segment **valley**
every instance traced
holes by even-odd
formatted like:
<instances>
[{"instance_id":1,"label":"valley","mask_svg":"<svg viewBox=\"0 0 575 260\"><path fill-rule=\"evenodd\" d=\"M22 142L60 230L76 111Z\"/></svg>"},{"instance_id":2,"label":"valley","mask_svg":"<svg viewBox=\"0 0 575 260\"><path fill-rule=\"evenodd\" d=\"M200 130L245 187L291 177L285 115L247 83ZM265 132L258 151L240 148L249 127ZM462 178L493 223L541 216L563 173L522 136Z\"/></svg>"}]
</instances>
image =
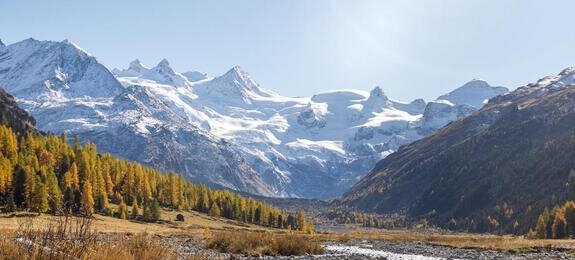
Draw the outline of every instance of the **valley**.
<instances>
[{"instance_id":1,"label":"valley","mask_svg":"<svg viewBox=\"0 0 575 260\"><path fill-rule=\"evenodd\" d=\"M314 0L286 1L253 0L93 1L27 1L0 1L0 260L169 260L256 259L333 260L575 259L575 34L571 33L575 1L561 0L536 1Z\"/></svg>"}]
</instances>

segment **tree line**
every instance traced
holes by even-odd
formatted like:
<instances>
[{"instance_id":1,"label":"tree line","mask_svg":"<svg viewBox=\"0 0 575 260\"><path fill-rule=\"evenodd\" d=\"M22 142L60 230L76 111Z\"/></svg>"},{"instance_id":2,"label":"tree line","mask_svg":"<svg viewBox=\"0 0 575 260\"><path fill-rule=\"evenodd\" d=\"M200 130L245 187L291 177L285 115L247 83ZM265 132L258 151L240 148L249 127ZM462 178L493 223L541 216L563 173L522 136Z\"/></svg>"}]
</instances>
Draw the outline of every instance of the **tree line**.
<instances>
[{"instance_id":1,"label":"tree line","mask_svg":"<svg viewBox=\"0 0 575 260\"><path fill-rule=\"evenodd\" d=\"M187 211L192 210L243 222L272 227L313 232L313 228L303 212L289 214L267 204L250 198L246 198L226 190L218 190L189 182L179 175L172 172L165 174L137 163L119 159L109 154L98 154L95 144L80 145L77 139L69 145L67 135L37 135L29 133L24 136L19 136L8 127L0 125L0 202L5 212L24 210L56 214L65 212L87 216L97 213L124 218L137 218L154 222L160 218L160 207Z\"/></svg>"},{"instance_id":2,"label":"tree line","mask_svg":"<svg viewBox=\"0 0 575 260\"><path fill-rule=\"evenodd\" d=\"M557 206L550 210L547 208L540 214L534 227L529 231L529 236L534 238L549 239L554 239L575 238L575 202L571 201L567 201L566 203L560 206Z\"/></svg>"},{"instance_id":3,"label":"tree line","mask_svg":"<svg viewBox=\"0 0 575 260\"><path fill-rule=\"evenodd\" d=\"M388 229L400 227L404 227L405 223L401 217L397 216L385 216L354 211L353 209L346 207L334 207L324 214L327 219L334 220L338 224L349 224L360 225L366 227Z\"/></svg>"}]
</instances>

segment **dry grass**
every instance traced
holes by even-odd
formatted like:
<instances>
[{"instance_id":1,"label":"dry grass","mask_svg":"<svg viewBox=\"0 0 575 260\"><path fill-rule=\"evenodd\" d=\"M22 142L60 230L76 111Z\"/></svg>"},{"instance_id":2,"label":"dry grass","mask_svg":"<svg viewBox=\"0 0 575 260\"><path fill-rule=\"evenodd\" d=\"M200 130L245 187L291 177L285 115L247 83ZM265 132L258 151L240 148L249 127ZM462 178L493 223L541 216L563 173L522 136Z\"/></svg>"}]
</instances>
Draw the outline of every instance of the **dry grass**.
<instances>
[{"instance_id":1,"label":"dry grass","mask_svg":"<svg viewBox=\"0 0 575 260\"><path fill-rule=\"evenodd\" d=\"M219 232L214 234L206 243L206 248L214 249L225 253L242 254L248 256L261 256L265 255L272 256L293 256L309 254L319 254L324 253L324 249L313 236L298 234L288 234L264 232L245 232L238 231L234 232Z\"/></svg>"},{"instance_id":2,"label":"dry grass","mask_svg":"<svg viewBox=\"0 0 575 260\"><path fill-rule=\"evenodd\" d=\"M186 233L184 234L201 234L204 229L219 230L245 230L262 231L270 229L264 227L242 223L237 221L213 217L201 213L195 212L162 211L162 221L155 223L151 223L120 219L96 214L93 216L92 227L99 232L106 233L140 233L145 232L151 234L160 234L165 235ZM22 212L14 214L0 214L0 230L16 230L21 220L27 218L32 218L35 224L35 228L41 228L57 221L59 217L47 214L33 214ZM182 214L185 218L185 222L179 222L175 220L177 214Z\"/></svg>"},{"instance_id":3,"label":"dry grass","mask_svg":"<svg viewBox=\"0 0 575 260\"><path fill-rule=\"evenodd\" d=\"M95 214L91 219L22 212L11 214L0 214L0 259L105 259L176 259L176 251L161 244L155 236L188 236L209 237L212 231L254 231L259 232L270 230L264 227L256 226L194 212L162 211L162 220L157 223L150 223L121 219ZM176 214L183 214L185 218L184 222L175 221ZM206 257L191 255L187 259L207 259Z\"/></svg>"},{"instance_id":4,"label":"dry grass","mask_svg":"<svg viewBox=\"0 0 575 260\"><path fill-rule=\"evenodd\" d=\"M141 259L175 259L177 258L175 250L160 243L152 238L150 234L141 233L127 240L124 240L118 243L109 242L95 248L92 253L88 254L90 259L134 259L132 260Z\"/></svg>"},{"instance_id":5,"label":"dry grass","mask_svg":"<svg viewBox=\"0 0 575 260\"><path fill-rule=\"evenodd\" d=\"M161 244L146 234L135 235L129 239L118 242L111 241L99 242L98 235L92 227L92 219L64 216L57 220L38 228L32 218L21 219L18 229L0 233L0 259L126 259L176 259L176 254L172 249Z\"/></svg>"},{"instance_id":6,"label":"dry grass","mask_svg":"<svg viewBox=\"0 0 575 260\"><path fill-rule=\"evenodd\" d=\"M293 255L320 252L319 241L334 241L343 242L355 239L368 240L382 240L399 242L412 241L421 241L429 244L461 248L484 249L515 252L522 252L555 249L575 252L575 240L553 240L527 239L522 237L457 233L443 233L438 231L412 230L389 230L357 229L351 232L319 234L308 236L297 234L289 234L284 231L240 223L224 219L210 217L204 214L192 212L163 211L163 221L156 223L147 223L120 219L97 215L87 223L85 219L70 218L66 220L59 216L19 213L15 216L0 213L0 259L56 259L67 258L66 254L77 255L89 248L91 253L85 257L105 259L106 254L113 258L130 259L135 256L141 259L154 259L154 252L160 252L164 256L171 256L170 249L165 248L154 239L155 235L168 236L186 236L207 237L211 248L226 252L232 252L247 255ZM95 229L99 235L112 234L132 234L127 240L94 242ZM144 250L143 255L139 255L129 248L153 248L149 252ZM179 212L185 215L185 222L173 221ZM26 240L14 240L25 237L34 242L32 247ZM312 240L313 245L306 249L307 243ZM98 253L100 257L90 255ZM145 233L149 235L132 235Z\"/></svg>"},{"instance_id":7,"label":"dry grass","mask_svg":"<svg viewBox=\"0 0 575 260\"><path fill-rule=\"evenodd\" d=\"M455 233L440 233L436 231L389 230L383 230L371 231L359 230L354 232L321 234L318 235L319 239L326 241L347 241L351 239L374 240L382 240L396 242L404 242L415 241L424 242L428 244L445 246L457 248L476 249L492 250L514 252L521 252L547 250L553 249L558 250L575 251L575 240L557 240L529 239L519 236L512 236L508 235L504 236L498 235Z\"/></svg>"}]
</instances>

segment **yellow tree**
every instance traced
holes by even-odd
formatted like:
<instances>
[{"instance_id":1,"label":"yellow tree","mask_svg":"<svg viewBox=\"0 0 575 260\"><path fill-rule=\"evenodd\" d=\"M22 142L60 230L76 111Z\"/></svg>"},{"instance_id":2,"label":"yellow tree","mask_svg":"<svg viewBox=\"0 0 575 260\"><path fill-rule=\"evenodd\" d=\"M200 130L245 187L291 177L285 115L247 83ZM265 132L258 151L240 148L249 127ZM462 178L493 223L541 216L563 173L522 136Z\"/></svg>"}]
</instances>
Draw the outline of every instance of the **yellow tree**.
<instances>
[{"instance_id":1,"label":"yellow tree","mask_svg":"<svg viewBox=\"0 0 575 260\"><path fill-rule=\"evenodd\" d=\"M86 216L91 216L94 212L94 201L91 183L87 180L84 183L81 196L81 204L83 212Z\"/></svg>"},{"instance_id":2,"label":"yellow tree","mask_svg":"<svg viewBox=\"0 0 575 260\"><path fill-rule=\"evenodd\" d=\"M9 159L5 157L0 154L0 194L5 194L10 188L12 184L13 174L12 164Z\"/></svg>"},{"instance_id":3,"label":"yellow tree","mask_svg":"<svg viewBox=\"0 0 575 260\"><path fill-rule=\"evenodd\" d=\"M23 168L24 174L24 198L28 207L31 207L33 197L36 191L36 175L34 171L31 166L28 165Z\"/></svg>"},{"instance_id":4,"label":"yellow tree","mask_svg":"<svg viewBox=\"0 0 575 260\"><path fill-rule=\"evenodd\" d=\"M47 174L46 187L48 191L48 201L50 208L54 213L61 209L62 205L62 194L58 185L58 181L53 171L49 171Z\"/></svg>"},{"instance_id":5,"label":"yellow tree","mask_svg":"<svg viewBox=\"0 0 575 260\"><path fill-rule=\"evenodd\" d=\"M213 202L210 208L209 213L210 216L219 217L221 213L220 209L217 203Z\"/></svg>"},{"instance_id":6,"label":"yellow tree","mask_svg":"<svg viewBox=\"0 0 575 260\"><path fill-rule=\"evenodd\" d=\"M306 217L304 213L302 212L298 212L297 217L297 224L298 230L303 231L305 231L305 229L307 225L306 221Z\"/></svg>"},{"instance_id":7,"label":"yellow tree","mask_svg":"<svg viewBox=\"0 0 575 260\"><path fill-rule=\"evenodd\" d=\"M79 179L78 170L77 166L75 162L73 162L69 170L65 173L64 180L64 184L65 188L70 188L74 190L79 190Z\"/></svg>"},{"instance_id":8,"label":"yellow tree","mask_svg":"<svg viewBox=\"0 0 575 260\"><path fill-rule=\"evenodd\" d=\"M126 203L122 199L119 205L119 217L122 219L126 219L128 215L128 211Z\"/></svg>"}]
</instances>

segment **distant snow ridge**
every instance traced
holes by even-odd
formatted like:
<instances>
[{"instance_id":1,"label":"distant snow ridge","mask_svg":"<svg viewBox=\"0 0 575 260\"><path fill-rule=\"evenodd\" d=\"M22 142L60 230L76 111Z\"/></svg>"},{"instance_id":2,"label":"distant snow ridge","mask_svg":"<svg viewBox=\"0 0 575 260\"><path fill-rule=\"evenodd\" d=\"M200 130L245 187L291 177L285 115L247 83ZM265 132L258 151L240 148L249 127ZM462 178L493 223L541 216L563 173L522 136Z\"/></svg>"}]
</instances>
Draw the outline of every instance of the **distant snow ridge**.
<instances>
[{"instance_id":1,"label":"distant snow ridge","mask_svg":"<svg viewBox=\"0 0 575 260\"><path fill-rule=\"evenodd\" d=\"M401 102L388 98L379 86L369 92L354 90L337 90L320 93L311 97L289 98L263 88L246 72L237 65L221 76L212 78L200 72L179 73L174 71L166 59L151 69L137 60L130 63L127 70L114 69L112 74L92 57L70 43L28 40L0 48L0 85L17 97L19 103L36 117L40 129L57 133L65 131L96 143L101 150L166 170L174 170L191 179L222 187L269 196L286 196L316 198L331 198L341 194L374 166L376 162L401 146L427 135L449 122L472 112L487 99L507 90L473 81L433 102L427 103L420 98L411 102Z\"/></svg>"},{"instance_id":2,"label":"distant snow ridge","mask_svg":"<svg viewBox=\"0 0 575 260\"><path fill-rule=\"evenodd\" d=\"M445 95L440 96L437 100L445 100L449 101L454 104L459 105L468 105L473 107L478 108L482 107L485 102L489 99L495 96L501 95L508 92L508 89L504 87L494 87L489 85L486 81L479 79L473 79L473 80L465 84L461 87Z\"/></svg>"}]
</instances>

